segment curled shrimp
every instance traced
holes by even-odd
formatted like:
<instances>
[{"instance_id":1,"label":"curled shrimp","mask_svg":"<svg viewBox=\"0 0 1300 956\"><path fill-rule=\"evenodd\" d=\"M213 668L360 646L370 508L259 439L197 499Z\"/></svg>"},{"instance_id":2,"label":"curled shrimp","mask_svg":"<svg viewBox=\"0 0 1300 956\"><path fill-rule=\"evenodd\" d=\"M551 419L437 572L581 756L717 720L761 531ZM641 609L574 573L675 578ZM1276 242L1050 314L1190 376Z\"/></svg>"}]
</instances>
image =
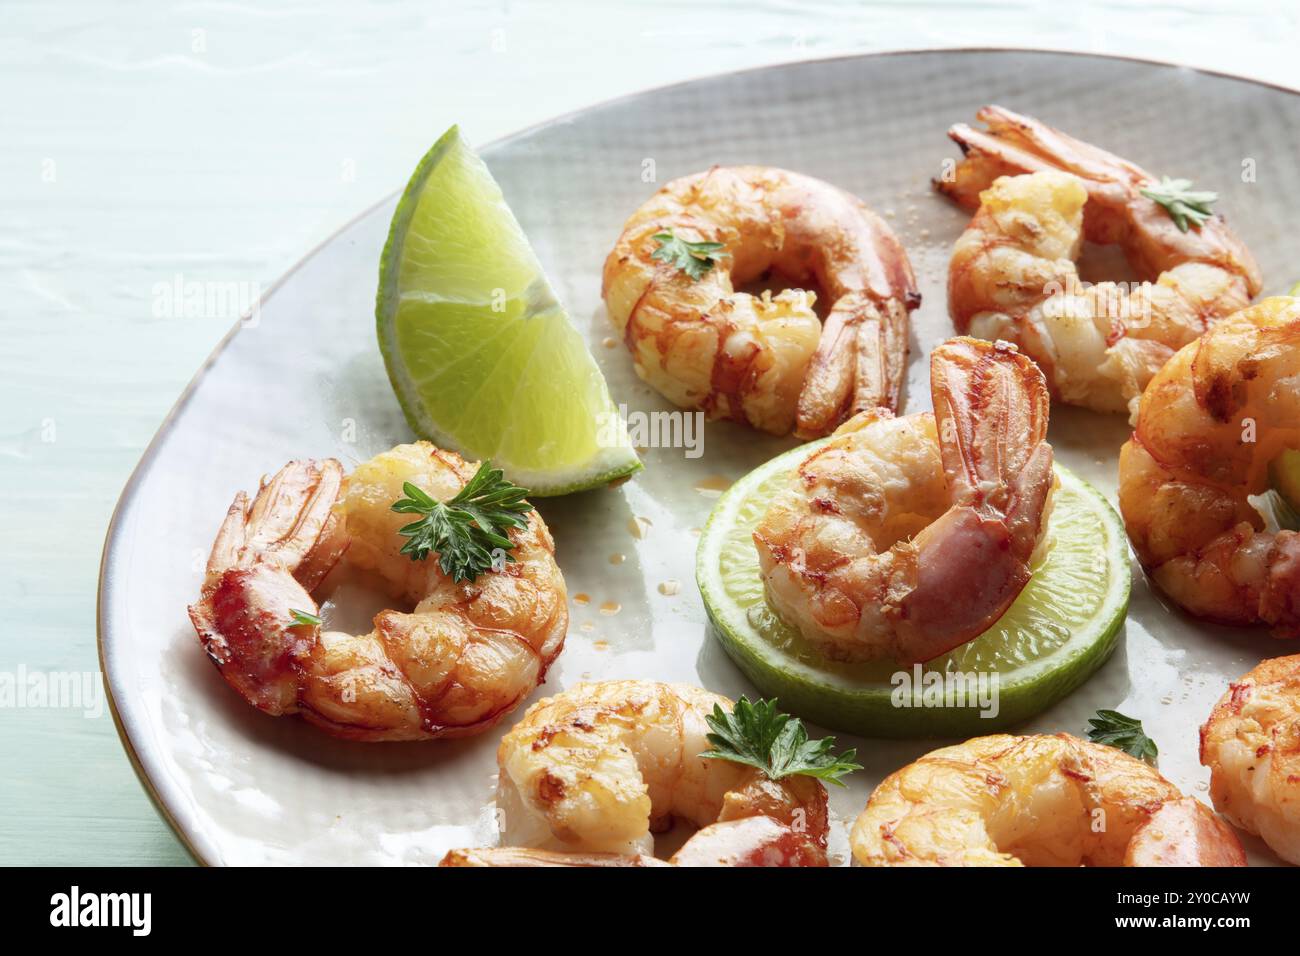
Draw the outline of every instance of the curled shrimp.
<instances>
[{"instance_id":1,"label":"curled shrimp","mask_svg":"<svg viewBox=\"0 0 1300 956\"><path fill-rule=\"evenodd\" d=\"M931 387L935 412L895 418L882 411L864 413L844 424L829 443L812 453L799 467L796 481L772 503L753 534L769 603L829 658L853 661L884 657L907 663L930 660L979 635L1001 616L1027 583L1053 482L1051 446L1045 441L1050 405L1041 372L1011 345L961 337L942 344L931 354Z\"/></svg>"},{"instance_id":2,"label":"curled shrimp","mask_svg":"<svg viewBox=\"0 0 1300 956\"><path fill-rule=\"evenodd\" d=\"M934 751L887 777L876 789L852 829L850 840L856 862L869 866L1245 866L1245 855L1235 834L1204 805L1183 795L1152 767L1116 749L1063 734L1022 736L990 735Z\"/></svg>"},{"instance_id":3,"label":"curled shrimp","mask_svg":"<svg viewBox=\"0 0 1300 956\"><path fill-rule=\"evenodd\" d=\"M959 123L948 132L966 154L950 178L935 181L936 189L977 214L954 248L948 282L950 314L959 333L1015 342L1043 368L1056 398L1104 412L1132 411L1144 386L1169 357L1216 321L1246 306L1261 287L1259 269L1249 251L1218 215L1184 233L1162 206L1142 194L1156 179L1135 165L1027 117L990 105L977 113L989 128L984 132ZM1130 284L1107 282L1084 287L1075 264L1084 240L1120 246L1142 281Z\"/></svg>"},{"instance_id":4,"label":"curled shrimp","mask_svg":"<svg viewBox=\"0 0 1300 956\"><path fill-rule=\"evenodd\" d=\"M1201 730L1200 761L1211 770L1210 792L1215 808L1237 827L1261 837L1281 858L1300 866L1300 655L1266 660L1228 687Z\"/></svg>"},{"instance_id":5,"label":"curled shrimp","mask_svg":"<svg viewBox=\"0 0 1300 956\"><path fill-rule=\"evenodd\" d=\"M548 867L581 868L602 867L633 868L670 866L669 862L642 854L589 854L569 853L513 847L489 847L456 849L448 851L439 863L439 867L517 867L531 868Z\"/></svg>"},{"instance_id":6,"label":"curled shrimp","mask_svg":"<svg viewBox=\"0 0 1300 956\"><path fill-rule=\"evenodd\" d=\"M700 827L671 860L676 865L825 866L828 825L827 793L820 780L793 775L774 782L757 769L724 760L699 756L710 748L706 718L716 705L731 710L729 699L688 685L625 680L583 684L534 704L503 739L498 751L498 807L504 816L503 850L452 851L446 865L630 865L653 856L653 834L669 829L676 818Z\"/></svg>"},{"instance_id":7,"label":"curled shrimp","mask_svg":"<svg viewBox=\"0 0 1300 956\"><path fill-rule=\"evenodd\" d=\"M511 531L513 562L458 584L442 572L436 559L414 561L399 551L405 540L397 531L408 519L390 509L409 481L442 501L454 496L476 470L457 455L422 442L399 446L361 465L346 479L337 460L290 462L262 485L252 502L242 491L236 496L212 548L200 600L188 610L202 645L229 684L258 709L274 716L297 714L335 736L364 741L419 740L479 733L509 713L536 687L562 646L567 626L567 599L549 531L536 511L529 514L528 528ZM411 611L382 610L368 635L348 635L311 623L320 610L312 593L346 552L348 563L371 573Z\"/></svg>"},{"instance_id":8,"label":"curled shrimp","mask_svg":"<svg viewBox=\"0 0 1300 956\"><path fill-rule=\"evenodd\" d=\"M1277 637L1300 637L1300 534L1289 530L1269 531L1251 499L1269 490L1268 465L1285 450L1300 448L1300 299L1275 296L1217 324L1200 339L1182 348L1158 373L1143 393L1134 432L1120 452L1118 499L1131 542L1150 576L1175 602L1194 615L1225 624L1269 624Z\"/></svg>"},{"instance_id":9,"label":"curled shrimp","mask_svg":"<svg viewBox=\"0 0 1300 956\"><path fill-rule=\"evenodd\" d=\"M854 196L811 177L764 166L714 167L669 183L630 217L604 265L602 292L611 318L631 351L638 375L677 406L704 410L710 417L735 420L775 434L796 433L805 439L825 435L852 413L877 406L898 409L908 349L908 314L921 303L913 272L903 248L886 224ZM682 241L721 243L716 263L697 279L656 257L658 237L666 233ZM819 287L832 301L823 327L813 307L817 293L800 288L756 297L735 288L770 278Z\"/></svg>"},{"instance_id":10,"label":"curled shrimp","mask_svg":"<svg viewBox=\"0 0 1300 956\"><path fill-rule=\"evenodd\" d=\"M768 815L739 818L709 825L697 831L684 846L667 861L645 854L573 853L514 847L503 847L451 850L438 865L445 867L651 867L664 866L719 867L824 866L824 858L820 850L796 830Z\"/></svg>"}]
</instances>

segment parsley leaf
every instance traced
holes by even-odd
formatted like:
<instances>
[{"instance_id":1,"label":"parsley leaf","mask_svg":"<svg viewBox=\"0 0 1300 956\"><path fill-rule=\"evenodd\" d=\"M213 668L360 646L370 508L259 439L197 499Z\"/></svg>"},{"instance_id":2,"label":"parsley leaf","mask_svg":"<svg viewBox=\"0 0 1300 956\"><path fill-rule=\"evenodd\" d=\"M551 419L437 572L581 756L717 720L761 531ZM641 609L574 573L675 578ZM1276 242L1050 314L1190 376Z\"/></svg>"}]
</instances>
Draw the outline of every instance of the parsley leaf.
<instances>
[{"instance_id":1,"label":"parsley leaf","mask_svg":"<svg viewBox=\"0 0 1300 956\"><path fill-rule=\"evenodd\" d=\"M718 242L689 242L674 236L670 230L656 234L652 238L660 245L651 255L652 259L666 262L687 274L692 280L699 280L722 258L728 255L723 251L724 245Z\"/></svg>"},{"instance_id":2,"label":"parsley leaf","mask_svg":"<svg viewBox=\"0 0 1300 956\"><path fill-rule=\"evenodd\" d=\"M1099 710L1094 718L1089 719L1088 737L1092 741L1120 749L1126 753L1150 763L1154 761L1158 755L1158 749L1154 741L1145 735L1141 720L1126 716L1114 710Z\"/></svg>"},{"instance_id":3,"label":"parsley leaf","mask_svg":"<svg viewBox=\"0 0 1300 956\"><path fill-rule=\"evenodd\" d=\"M291 608L289 609L292 622L292 626L313 626L320 627L323 623L321 617L311 613Z\"/></svg>"},{"instance_id":4,"label":"parsley leaf","mask_svg":"<svg viewBox=\"0 0 1300 956\"><path fill-rule=\"evenodd\" d=\"M728 760L757 768L774 781L790 775L807 775L843 786L842 777L862 767L854 761L856 750L851 749L837 756L833 754L834 737L810 741L802 721L776 709L777 700L751 702L743 695L729 714L716 704L712 713L706 719L711 731L706 737L714 749L702 753L701 757Z\"/></svg>"},{"instance_id":5,"label":"parsley leaf","mask_svg":"<svg viewBox=\"0 0 1300 956\"><path fill-rule=\"evenodd\" d=\"M1198 228L1211 218L1213 213L1209 206L1218 200L1217 193L1208 191L1192 191L1192 181L1185 179L1171 179L1165 176L1159 184L1139 190L1141 194L1165 208L1180 231L1186 233L1190 223Z\"/></svg>"},{"instance_id":6,"label":"parsley leaf","mask_svg":"<svg viewBox=\"0 0 1300 956\"><path fill-rule=\"evenodd\" d=\"M506 480L502 471L486 461L455 497L446 502L439 502L409 481L402 486L405 496L390 506L394 512L421 514L420 519L400 528L398 533L409 538L400 550L414 561L423 560L431 552L438 552L440 569L455 581L473 580L481 573L493 567L497 559L514 562L510 552L515 545L508 536L509 529L524 529L527 525L526 514L534 509L525 499L527 491Z\"/></svg>"}]
</instances>

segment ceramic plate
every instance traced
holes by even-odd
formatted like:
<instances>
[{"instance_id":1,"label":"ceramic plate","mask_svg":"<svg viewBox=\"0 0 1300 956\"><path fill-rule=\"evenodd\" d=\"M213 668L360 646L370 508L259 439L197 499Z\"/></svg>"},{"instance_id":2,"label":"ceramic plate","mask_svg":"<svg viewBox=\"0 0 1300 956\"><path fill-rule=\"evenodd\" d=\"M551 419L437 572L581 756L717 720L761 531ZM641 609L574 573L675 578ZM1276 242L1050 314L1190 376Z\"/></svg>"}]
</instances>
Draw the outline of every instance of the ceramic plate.
<instances>
[{"instance_id":1,"label":"ceramic plate","mask_svg":"<svg viewBox=\"0 0 1300 956\"><path fill-rule=\"evenodd\" d=\"M373 312L378 260L393 208L393 199L369 211L299 265L209 359L162 427L123 494L106 542L99 599L103 665L125 745L162 810L199 860L215 864L434 864L447 848L495 842L491 804L499 730L463 742L365 746L335 740L294 719L268 719L240 701L201 652L184 609L197 595L204 558L231 497L292 457L337 457L349 466L412 437L390 390L376 345ZM1259 259L1269 292L1283 291L1300 276L1291 237L1300 202L1300 95L1182 68L1098 57L1026 52L948 51L871 56L789 65L710 78L625 98L544 124L484 148L483 154L596 356L617 401L643 413L669 407L635 377L627 351L612 344L600 293L600 269L624 219L658 184L717 163L771 163L844 186L887 217L908 247L925 299L915 315L906 407L913 412L928 407L927 352L951 332L943 294L948 254L967 217L931 192L928 181L955 152L944 131L991 101L1026 112L1161 173L1185 176L1220 192L1220 207ZM621 487L537 502L555 537L573 605L567 646L537 697L588 679L635 677L693 682L733 697L753 690L709 635L692 571L696 537L722 487L791 444L722 422L706 427L699 458L678 449L648 449L643 473ZM1132 606L1118 652L1084 687L1022 729L1081 733L1094 710L1109 706L1140 717L1161 747L1160 769L1184 791L1206 798L1208 774L1197 762L1197 728L1229 681L1285 647L1260 633L1205 626L1168 609L1135 571ZM1061 461L1113 497L1125 421L1056 406L1050 436ZM841 737L867 765L846 790L833 789L834 853L847 860L845 830L881 777L936 745L933 741L881 742ZM346 586L331 613L338 626L367 629L374 602L362 594L346 609ZM1276 861L1257 841L1247 841L1257 863Z\"/></svg>"}]
</instances>

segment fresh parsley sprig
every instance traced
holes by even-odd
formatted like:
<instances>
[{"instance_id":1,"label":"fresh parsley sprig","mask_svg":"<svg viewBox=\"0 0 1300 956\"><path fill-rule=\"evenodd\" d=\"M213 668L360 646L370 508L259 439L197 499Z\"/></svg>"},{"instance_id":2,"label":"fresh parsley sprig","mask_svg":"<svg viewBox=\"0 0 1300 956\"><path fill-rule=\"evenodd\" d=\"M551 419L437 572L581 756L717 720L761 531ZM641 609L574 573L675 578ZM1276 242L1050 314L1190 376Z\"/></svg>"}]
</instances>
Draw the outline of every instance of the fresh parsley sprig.
<instances>
[{"instance_id":1,"label":"fresh parsley sprig","mask_svg":"<svg viewBox=\"0 0 1300 956\"><path fill-rule=\"evenodd\" d=\"M1115 710L1098 710L1097 716L1089 719L1088 737L1092 741L1114 747L1149 763L1154 762L1158 755L1158 748L1154 741L1145 734L1141 721L1122 714Z\"/></svg>"},{"instance_id":2,"label":"fresh parsley sprig","mask_svg":"<svg viewBox=\"0 0 1300 956\"><path fill-rule=\"evenodd\" d=\"M1186 233L1190 223L1198 228L1211 218L1213 213L1209 206L1218 200L1217 193L1210 191L1192 191L1192 181L1185 179L1171 179L1165 176L1159 184L1139 190L1141 194L1165 208L1180 231Z\"/></svg>"},{"instance_id":3,"label":"fresh parsley sprig","mask_svg":"<svg viewBox=\"0 0 1300 956\"><path fill-rule=\"evenodd\" d=\"M778 710L776 699L751 702L743 695L729 714L716 704L712 714L705 717L711 730L706 737L714 749L702 753L701 757L728 760L757 768L774 781L790 775L806 775L843 786L842 777L862 767L854 761L856 750L850 749L837 756L833 754L834 737L811 741L801 720Z\"/></svg>"},{"instance_id":4,"label":"fresh parsley sprig","mask_svg":"<svg viewBox=\"0 0 1300 956\"><path fill-rule=\"evenodd\" d=\"M508 536L509 529L521 529L527 526L526 514L534 507L524 499L528 491L506 480L502 471L486 461L457 495L446 502L440 502L408 481L402 486L405 496L391 506L394 512L420 514L421 518L399 529L398 533L409 538L400 550L414 561L423 560L431 552L438 552L440 569L455 581L473 580L494 565L494 550L510 563L515 560L509 553L515 545Z\"/></svg>"},{"instance_id":5,"label":"fresh parsley sprig","mask_svg":"<svg viewBox=\"0 0 1300 956\"><path fill-rule=\"evenodd\" d=\"M652 259L666 262L685 273L693 280L698 280L714 267L716 263L726 256L723 243L707 241L695 242L687 241L675 236L670 230L656 234L652 238L660 245L651 255Z\"/></svg>"}]
</instances>

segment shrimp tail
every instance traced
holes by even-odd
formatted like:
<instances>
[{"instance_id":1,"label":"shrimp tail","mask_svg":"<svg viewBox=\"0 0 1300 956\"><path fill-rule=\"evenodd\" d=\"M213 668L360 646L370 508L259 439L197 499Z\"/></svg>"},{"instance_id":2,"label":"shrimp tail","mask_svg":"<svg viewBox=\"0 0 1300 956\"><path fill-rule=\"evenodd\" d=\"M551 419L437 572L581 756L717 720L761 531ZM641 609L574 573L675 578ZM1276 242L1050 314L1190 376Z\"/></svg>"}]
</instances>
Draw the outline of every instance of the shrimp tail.
<instances>
[{"instance_id":1,"label":"shrimp tail","mask_svg":"<svg viewBox=\"0 0 1300 956\"><path fill-rule=\"evenodd\" d=\"M1230 827L1198 800L1190 797L1164 802L1147 820L1136 829L1126 849L1124 863L1126 867L1243 867L1248 865L1244 851L1237 836Z\"/></svg>"},{"instance_id":2,"label":"shrimp tail","mask_svg":"<svg viewBox=\"0 0 1300 956\"><path fill-rule=\"evenodd\" d=\"M448 852L439 863L439 867L573 867L580 868L601 867L652 867L667 866L671 864L647 855L599 853L583 854L515 847L490 847L471 849L455 849Z\"/></svg>"},{"instance_id":3,"label":"shrimp tail","mask_svg":"<svg viewBox=\"0 0 1300 956\"><path fill-rule=\"evenodd\" d=\"M760 815L710 824L696 832L670 860L677 866L703 867L827 866L826 848L808 835L769 816Z\"/></svg>"},{"instance_id":4,"label":"shrimp tail","mask_svg":"<svg viewBox=\"0 0 1300 956\"><path fill-rule=\"evenodd\" d=\"M987 125L988 130L977 130L964 123L954 124L948 131L949 137L961 147L965 158L957 166L953 175L933 182L936 189L965 208L976 209L980 206L980 193L998 177L1056 170L1073 173L1083 181L1093 199L1121 204L1131 186L1153 180L1152 176L1134 164L1102 149L1063 133L1038 120L991 104L979 110L976 118Z\"/></svg>"},{"instance_id":5,"label":"shrimp tail","mask_svg":"<svg viewBox=\"0 0 1300 956\"><path fill-rule=\"evenodd\" d=\"M205 584L199 602L187 610L203 648L233 688L259 709L274 715L297 712L299 675L318 638L317 628L295 622L294 611L315 615L317 606L310 592L336 564L349 544L342 519L332 510L341 488L342 468L338 460L292 461L262 483L251 505L243 492L237 494L222 523L208 561Z\"/></svg>"},{"instance_id":6,"label":"shrimp tail","mask_svg":"<svg viewBox=\"0 0 1300 956\"><path fill-rule=\"evenodd\" d=\"M270 565L228 568L206 592L198 604L190 606L189 615L205 651L227 681L255 707L274 716L297 712L298 675L317 640L316 628L295 625L293 611L315 614L317 606L310 595L293 577Z\"/></svg>"},{"instance_id":7,"label":"shrimp tail","mask_svg":"<svg viewBox=\"0 0 1300 956\"><path fill-rule=\"evenodd\" d=\"M1243 866L1246 860L1235 833L1199 801L1186 797L1154 768L1114 748L1062 734L1024 736L990 735L936 750L890 775L878 786L849 834L855 860L866 866ZM1107 826L1094 825L1103 817Z\"/></svg>"},{"instance_id":8,"label":"shrimp tail","mask_svg":"<svg viewBox=\"0 0 1300 956\"><path fill-rule=\"evenodd\" d=\"M574 853L517 847L503 847L451 850L441 860L439 867L534 867L623 868L675 866L688 867L736 867L827 866L826 850L809 836L769 816L760 815L711 824L698 830L668 862L646 854Z\"/></svg>"},{"instance_id":9,"label":"shrimp tail","mask_svg":"<svg viewBox=\"0 0 1300 956\"><path fill-rule=\"evenodd\" d=\"M811 439L828 434L842 421L856 413L879 407L898 412L907 364L909 306L898 300L890 300L878 306L863 296L853 295L840 300L827 318L817 349L811 360L798 401L796 416L796 437Z\"/></svg>"},{"instance_id":10,"label":"shrimp tail","mask_svg":"<svg viewBox=\"0 0 1300 956\"><path fill-rule=\"evenodd\" d=\"M1051 405L1044 378L1038 367L1012 344L961 337L945 341L931 355L931 387L945 476L961 496L977 501L987 488L999 489L1012 487L1046 437Z\"/></svg>"},{"instance_id":11,"label":"shrimp tail","mask_svg":"<svg viewBox=\"0 0 1300 956\"><path fill-rule=\"evenodd\" d=\"M926 559L917 563L917 583L900 605L900 661L907 663L930 660L978 635L1004 613L1029 580L1031 556L1041 530L1046 501L1052 485L1052 448L1045 442L1050 400L1041 370L1011 345L957 337L932 352L932 391L942 462L955 506L917 535L915 543Z\"/></svg>"},{"instance_id":12,"label":"shrimp tail","mask_svg":"<svg viewBox=\"0 0 1300 956\"><path fill-rule=\"evenodd\" d=\"M206 566L206 579L210 581L218 577L227 569L235 565L239 555L245 544L246 525L248 520L249 500L246 492L240 491L236 495L218 532Z\"/></svg>"},{"instance_id":13,"label":"shrimp tail","mask_svg":"<svg viewBox=\"0 0 1300 956\"><path fill-rule=\"evenodd\" d=\"M1132 162L1062 132L1038 120L992 104L979 110L976 117L988 127L981 131L961 123L953 125L947 133L960 147L965 157L946 174L932 182L936 190L966 209L979 209L982 194L997 178L1055 170L1074 175L1087 191L1088 201L1084 208L1083 228L1086 239L1099 244L1124 243L1140 236L1143 243L1127 242L1125 251L1131 263L1139 272L1153 276L1186 262L1201 262L1220 265L1229 271L1247 301L1261 290L1262 279L1257 263L1243 242L1229 230L1218 214L1189 234L1175 228L1166 212L1142 194L1142 189L1157 178Z\"/></svg>"},{"instance_id":14,"label":"shrimp tail","mask_svg":"<svg viewBox=\"0 0 1300 956\"><path fill-rule=\"evenodd\" d=\"M322 461L291 461L268 481L264 480L249 510L245 525L245 544L249 549L277 559L307 590L312 590L338 562L348 545L341 517L334 509L342 488L343 467L335 458Z\"/></svg>"}]
</instances>

